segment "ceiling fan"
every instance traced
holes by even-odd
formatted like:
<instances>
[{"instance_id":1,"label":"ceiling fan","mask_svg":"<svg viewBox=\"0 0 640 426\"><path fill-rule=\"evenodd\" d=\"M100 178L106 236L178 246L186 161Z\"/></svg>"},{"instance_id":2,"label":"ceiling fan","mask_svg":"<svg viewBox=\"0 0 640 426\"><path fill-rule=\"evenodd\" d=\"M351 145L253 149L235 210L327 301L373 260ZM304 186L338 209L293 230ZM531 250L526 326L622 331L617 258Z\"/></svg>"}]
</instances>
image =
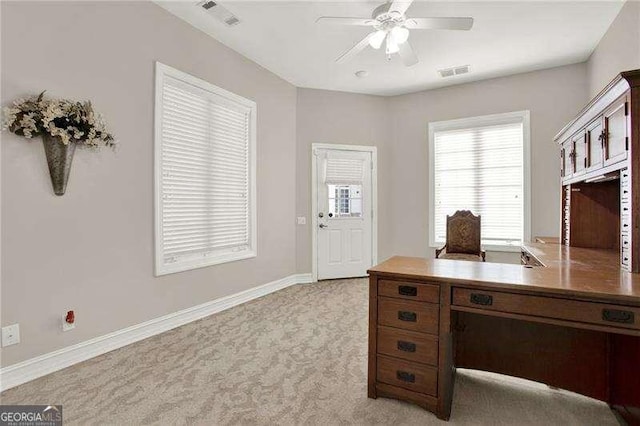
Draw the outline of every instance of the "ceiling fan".
<instances>
[{"instance_id":1,"label":"ceiling fan","mask_svg":"<svg viewBox=\"0 0 640 426\"><path fill-rule=\"evenodd\" d=\"M428 29L451 30L470 30L473 25L473 18L467 17L443 17L409 18L404 14L414 0L395 1L380 5L374 10L371 18L331 17L319 17L316 22L322 24L372 27L375 30L335 60L339 63L345 62L363 50L368 45L375 49L380 49L386 39L385 52L389 58L393 53L398 53L405 66L413 66L419 61L408 41L410 30Z\"/></svg>"}]
</instances>

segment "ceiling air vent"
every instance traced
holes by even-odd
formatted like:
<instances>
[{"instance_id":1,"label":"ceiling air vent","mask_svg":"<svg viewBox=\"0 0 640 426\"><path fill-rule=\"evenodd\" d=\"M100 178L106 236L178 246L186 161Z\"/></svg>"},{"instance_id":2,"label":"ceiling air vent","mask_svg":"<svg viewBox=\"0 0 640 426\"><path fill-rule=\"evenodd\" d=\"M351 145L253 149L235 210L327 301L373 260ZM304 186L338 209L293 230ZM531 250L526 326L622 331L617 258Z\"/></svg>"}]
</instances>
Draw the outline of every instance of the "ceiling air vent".
<instances>
[{"instance_id":1,"label":"ceiling air vent","mask_svg":"<svg viewBox=\"0 0 640 426\"><path fill-rule=\"evenodd\" d=\"M205 0L197 3L199 7L201 7L208 13L221 22L222 22L228 26L233 26L238 24L241 21L228 10L220 4L210 0Z\"/></svg>"},{"instance_id":2,"label":"ceiling air vent","mask_svg":"<svg viewBox=\"0 0 640 426\"><path fill-rule=\"evenodd\" d=\"M470 69L469 65L463 65L465 66L460 66L444 69L438 70L438 72L442 78L446 78L451 77L458 75L469 73Z\"/></svg>"},{"instance_id":3,"label":"ceiling air vent","mask_svg":"<svg viewBox=\"0 0 640 426\"><path fill-rule=\"evenodd\" d=\"M454 70L452 69L443 69L438 71L443 78L450 77L454 76Z\"/></svg>"},{"instance_id":4,"label":"ceiling air vent","mask_svg":"<svg viewBox=\"0 0 640 426\"><path fill-rule=\"evenodd\" d=\"M240 22L239 19L234 16L233 16L226 20L225 19L225 24L229 25L230 26L237 24Z\"/></svg>"}]
</instances>

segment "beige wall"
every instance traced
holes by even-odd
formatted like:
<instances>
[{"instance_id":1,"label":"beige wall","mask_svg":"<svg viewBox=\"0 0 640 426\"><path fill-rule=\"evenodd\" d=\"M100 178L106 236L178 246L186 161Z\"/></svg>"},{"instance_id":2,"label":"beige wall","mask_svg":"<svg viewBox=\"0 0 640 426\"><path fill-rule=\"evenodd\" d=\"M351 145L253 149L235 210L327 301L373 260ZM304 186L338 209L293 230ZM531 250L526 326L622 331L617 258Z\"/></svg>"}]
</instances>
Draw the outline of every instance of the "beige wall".
<instances>
[{"instance_id":1,"label":"beige wall","mask_svg":"<svg viewBox=\"0 0 640 426\"><path fill-rule=\"evenodd\" d=\"M295 162L296 88L150 2L112 2L14 3L1 2L2 105L15 98L47 89L54 96L91 100L104 115L122 145L117 153L77 151L66 196L54 197L40 140L29 141L2 133L2 302L1 325L21 323L22 343L1 349L3 366L293 274L295 270ZM153 136L154 63L158 60L258 102L258 133L257 138L258 258L155 278L153 274ZM69 333L60 332L61 315L69 309L77 310L77 327Z\"/></svg>"},{"instance_id":2,"label":"beige wall","mask_svg":"<svg viewBox=\"0 0 640 426\"><path fill-rule=\"evenodd\" d=\"M640 68L640 0L628 0L592 54L587 63L589 80L589 98L593 97L598 93L620 72Z\"/></svg>"},{"instance_id":3,"label":"beige wall","mask_svg":"<svg viewBox=\"0 0 640 426\"><path fill-rule=\"evenodd\" d=\"M378 153L378 218L379 228L378 243L379 259L385 259L391 255L391 224L388 204L393 180L390 171L391 146L389 132L389 121L387 111L387 98L382 97L312 89L298 89L297 112L297 155L296 203L298 216L306 216L308 225L297 225L297 270L301 273L311 272L311 144L316 143L325 143L376 146Z\"/></svg>"}]
</instances>

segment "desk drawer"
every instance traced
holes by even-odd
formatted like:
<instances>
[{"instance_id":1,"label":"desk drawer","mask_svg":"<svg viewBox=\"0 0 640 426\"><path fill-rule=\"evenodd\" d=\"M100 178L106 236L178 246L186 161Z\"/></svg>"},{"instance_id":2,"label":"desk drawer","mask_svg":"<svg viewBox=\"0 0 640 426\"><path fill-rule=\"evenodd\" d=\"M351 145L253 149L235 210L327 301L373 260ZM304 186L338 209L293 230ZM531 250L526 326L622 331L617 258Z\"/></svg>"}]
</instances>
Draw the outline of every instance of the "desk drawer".
<instances>
[{"instance_id":1,"label":"desk drawer","mask_svg":"<svg viewBox=\"0 0 640 426\"><path fill-rule=\"evenodd\" d=\"M395 299L383 297L378 297L378 321L379 325L394 327L408 330L434 334L438 334L439 316L439 305L421 302Z\"/></svg>"},{"instance_id":2,"label":"desk drawer","mask_svg":"<svg viewBox=\"0 0 640 426\"><path fill-rule=\"evenodd\" d=\"M377 332L377 353L407 360L436 366L438 363L438 339L436 336L393 328L380 326Z\"/></svg>"},{"instance_id":3,"label":"desk drawer","mask_svg":"<svg viewBox=\"0 0 640 426\"><path fill-rule=\"evenodd\" d=\"M422 301L433 303L439 303L439 286L412 282L408 282L380 279L382 280L378 280L378 294L381 296L411 300Z\"/></svg>"},{"instance_id":4,"label":"desk drawer","mask_svg":"<svg viewBox=\"0 0 640 426\"><path fill-rule=\"evenodd\" d=\"M599 303L539 296L535 296L480 290L473 290L465 288L453 288L453 305L501 312L512 313L563 320L640 330L640 308Z\"/></svg>"},{"instance_id":5,"label":"desk drawer","mask_svg":"<svg viewBox=\"0 0 640 426\"><path fill-rule=\"evenodd\" d=\"M436 396L437 394L437 368L398 359L391 358L383 356L377 356L377 381L421 393Z\"/></svg>"}]
</instances>

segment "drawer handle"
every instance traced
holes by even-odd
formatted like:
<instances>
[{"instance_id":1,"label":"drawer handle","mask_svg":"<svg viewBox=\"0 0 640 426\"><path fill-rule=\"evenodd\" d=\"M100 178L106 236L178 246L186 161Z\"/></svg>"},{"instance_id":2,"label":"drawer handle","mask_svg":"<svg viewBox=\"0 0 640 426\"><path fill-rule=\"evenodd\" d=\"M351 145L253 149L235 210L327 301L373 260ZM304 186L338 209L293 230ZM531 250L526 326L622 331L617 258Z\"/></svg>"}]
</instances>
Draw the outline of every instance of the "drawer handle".
<instances>
[{"instance_id":1,"label":"drawer handle","mask_svg":"<svg viewBox=\"0 0 640 426\"><path fill-rule=\"evenodd\" d=\"M415 383L415 374L403 371L402 371L397 370L396 375L397 379L401 381L411 383Z\"/></svg>"},{"instance_id":2,"label":"drawer handle","mask_svg":"<svg viewBox=\"0 0 640 426\"><path fill-rule=\"evenodd\" d=\"M630 311L626 311L613 309L603 309L602 313L602 317L604 321L613 322L627 324L634 324L634 313Z\"/></svg>"},{"instance_id":3,"label":"drawer handle","mask_svg":"<svg viewBox=\"0 0 640 426\"><path fill-rule=\"evenodd\" d=\"M398 287L398 292L400 295L407 296L413 296L413 297L417 296L417 287L411 286L407 286L403 285Z\"/></svg>"},{"instance_id":4,"label":"drawer handle","mask_svg":"<svg viewBox=\"0 0 640 426\"><path fill-rule=\"evenodd\" d=\"M401 351L408 352L412 352L410 353L416 352L416 344L411 342L401 341L397 341L397 349Z\"/></svg>"},{"instance_id":5,"label":"drawer handle","mask_svg":"<svg viewBox=\"0 0 640 426\"><path fill-rule=\"evenodd\" d=\"M417 320L417 315L415 312L403 311L398 311L398 319L402 321L409 322L416 322Z\"/></svg>"},{"instance_id":6,"label":"drawer handle","mask_svg":"<svg viewBox=\"0 0 640 426\"><path fill-rule=\"evenodd\" d=\"M493 302L493 297L490 295L483 294L471 293L470 298L470 302L473 304L488 306L491 306Z\"/></svg>"}]
</instances>

